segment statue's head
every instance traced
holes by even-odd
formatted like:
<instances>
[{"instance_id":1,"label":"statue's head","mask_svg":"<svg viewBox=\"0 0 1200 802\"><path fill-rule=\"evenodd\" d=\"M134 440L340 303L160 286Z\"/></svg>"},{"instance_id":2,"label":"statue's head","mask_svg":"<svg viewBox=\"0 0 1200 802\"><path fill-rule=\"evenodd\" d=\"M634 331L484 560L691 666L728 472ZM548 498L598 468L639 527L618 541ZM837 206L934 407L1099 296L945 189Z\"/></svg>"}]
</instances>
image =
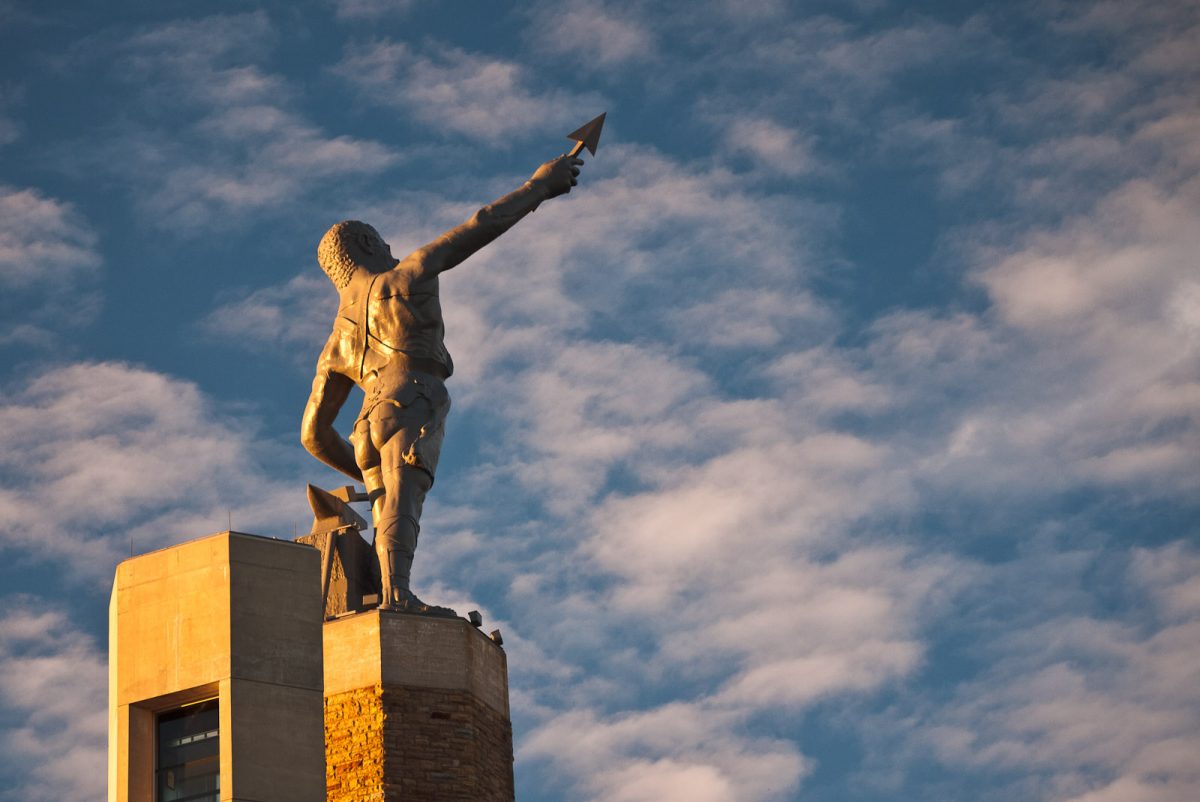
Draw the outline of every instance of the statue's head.
<instances>
[{"instance_id":1,"label":"statue's head","mask_svg":"<svg viewBox=\"0 0 1200 802\"><path fill-rule=\"evenodd\" d=\"M337 288L341 289L348 285L355 271L361 269L370 272L380 272L393 268L396 263L391 254L390 247L373 227L360 221L351 220L337 223L327 231L319 243L317 252L318 262Z\"/></svg>"}]
</instances>

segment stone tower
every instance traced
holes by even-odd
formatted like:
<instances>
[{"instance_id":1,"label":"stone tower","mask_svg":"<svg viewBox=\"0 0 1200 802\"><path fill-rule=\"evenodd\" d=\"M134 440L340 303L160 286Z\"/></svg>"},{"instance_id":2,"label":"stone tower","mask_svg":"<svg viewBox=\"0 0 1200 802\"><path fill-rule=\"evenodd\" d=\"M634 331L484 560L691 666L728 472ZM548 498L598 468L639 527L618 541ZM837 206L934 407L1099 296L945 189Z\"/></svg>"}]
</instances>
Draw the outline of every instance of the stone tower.
<instances>
[{"instance_id":1,"label":"stone tower","mask_svg":"<svg viewBox=\"0 0 1200 802\"><path fill-rule=\"evenodd\" d=\"M224 532L128 559L117 567L110 604L109 649L109 802L267 802L320 802L325 799L322 724L322 615L318 597L319 555L315 550L295 543L233 532Z\"/></svg>"}]
</instances>

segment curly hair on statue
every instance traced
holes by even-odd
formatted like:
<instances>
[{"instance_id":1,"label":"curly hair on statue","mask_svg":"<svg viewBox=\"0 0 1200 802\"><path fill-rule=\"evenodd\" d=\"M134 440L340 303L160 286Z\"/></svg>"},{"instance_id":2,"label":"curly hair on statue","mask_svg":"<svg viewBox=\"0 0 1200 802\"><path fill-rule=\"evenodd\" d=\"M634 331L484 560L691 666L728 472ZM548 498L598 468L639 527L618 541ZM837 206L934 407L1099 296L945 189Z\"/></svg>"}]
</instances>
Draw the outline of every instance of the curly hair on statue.
<instances>
[{"instance_id":1,"label":"curly hair on statue","mask_svg":"<svg viewBox=\"0 0 1200 802\"><path fill-rule=\"evenodd\" d=\"M348 285L355 270L362 264L353 254L359 251L354 239L359 235L366 233L378 238L378 233L372 226L356 220L349 220L336 223L325 234L318 245L317 256L320 266L339 290Z\"/></svg>"}]
</instances>

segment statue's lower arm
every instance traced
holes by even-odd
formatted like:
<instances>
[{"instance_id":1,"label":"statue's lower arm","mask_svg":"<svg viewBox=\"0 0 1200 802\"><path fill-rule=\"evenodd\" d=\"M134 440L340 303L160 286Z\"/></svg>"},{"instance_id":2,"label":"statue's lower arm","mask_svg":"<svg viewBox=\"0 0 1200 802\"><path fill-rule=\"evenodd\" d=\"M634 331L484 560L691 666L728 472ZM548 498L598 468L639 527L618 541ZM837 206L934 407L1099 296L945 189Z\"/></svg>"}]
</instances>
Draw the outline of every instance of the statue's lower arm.
<instances>
[{"instance_id":1,"label":"statue's lower arm","mask_svg":"<svg viewBox=\"0 0 1200 802\"><path fill-rule=\"evenodd\" d=\"M448 231L432 242L414 252L413 257L420 265L421 270L432 273L439 273L457 266L471 255L493 241L538 207L544 201L567 193L576 182L582 160L567 155L542 164L521 187L483 207L466 222Z\"/></svg>"}]
</instances>

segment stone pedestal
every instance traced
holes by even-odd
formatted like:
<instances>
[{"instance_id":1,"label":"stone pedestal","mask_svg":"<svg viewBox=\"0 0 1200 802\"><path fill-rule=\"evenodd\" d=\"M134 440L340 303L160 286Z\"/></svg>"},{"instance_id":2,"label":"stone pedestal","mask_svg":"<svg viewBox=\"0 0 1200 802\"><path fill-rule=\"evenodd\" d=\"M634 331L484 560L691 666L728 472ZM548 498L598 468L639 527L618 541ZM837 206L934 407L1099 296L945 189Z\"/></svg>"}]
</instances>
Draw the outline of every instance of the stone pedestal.
<instances>
[{"instance_id":1,"label":"stone pedestal","mask_svg":"<svg viewBox=\"0 0 1200 802\"><path fill-rule=\"evenodd\" d=\"M127 560L117 567L110 604L109 661L109 802L146 802L155 799L156 721L185 705L215 698L219 706L220 802L324 802L325 775L322 715L322 620L319 553L307 546L228 531Z\"/></svg>"},{"instance_id":2,"label":"stone pedestal","mask_svg":"<svg viewBox=\"0 0 1200 802\"><path fill-rule=\"evenodd\" d=\"M471 800L475 802L510 802L514 799L512 734L509 716L506 656L501 648L462 619L412 615L375 610L334 620L324 625L326 762L328 802L441 802L445 800Z\"/></svg>"}]
</instances>

